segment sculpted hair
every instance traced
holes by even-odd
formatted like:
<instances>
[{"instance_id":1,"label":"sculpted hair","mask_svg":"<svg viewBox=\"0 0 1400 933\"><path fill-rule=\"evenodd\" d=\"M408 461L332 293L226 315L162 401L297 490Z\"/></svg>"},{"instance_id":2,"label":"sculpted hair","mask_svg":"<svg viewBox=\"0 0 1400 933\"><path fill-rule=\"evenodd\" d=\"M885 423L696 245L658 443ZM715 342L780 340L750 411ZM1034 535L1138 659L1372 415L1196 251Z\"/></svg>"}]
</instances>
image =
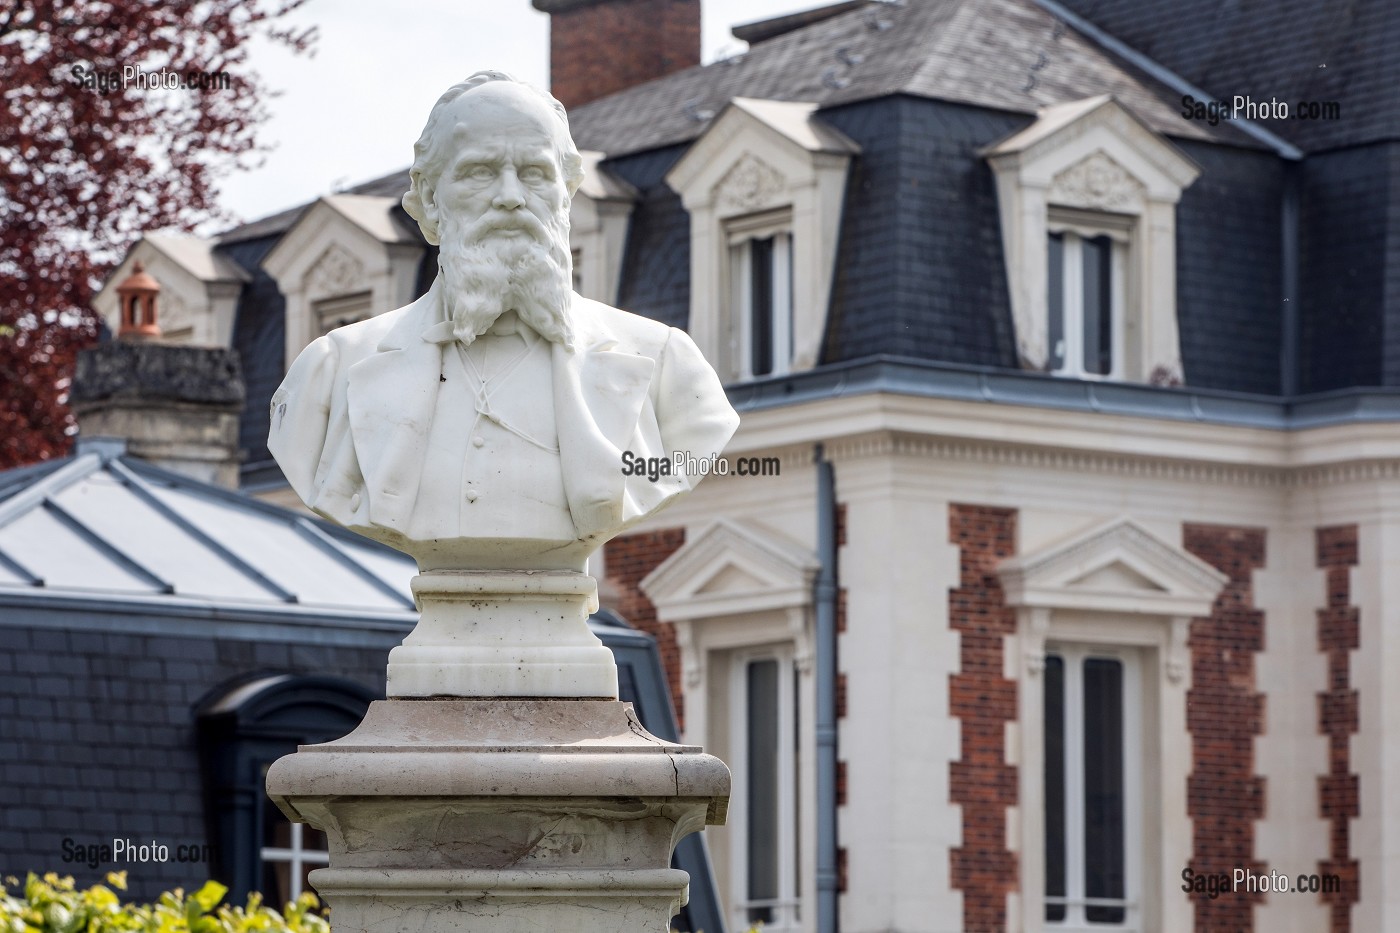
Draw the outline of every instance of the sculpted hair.
<instances>
[{"instance_id":1,"label":"sculpted hair","mask_svg":"<svg viewBox=\"0 0 1400 933\"><path fill-rule=\"evenodd\" d=\"M437 143L442 132L446 108L464 94L485 84L496 81L512 82L528 90L547 103L559 122L561 144L558 153L564 180L570 199L575 194L583 178L582 159L571 137L566 111L562 104L547 93L504 72L491 70L477 72L448 89L433 106L423 131L414 146L414 160L410 170L410 187L401 200L403 207L418 224L428 242L435 245L439 242L436 222L428 221L424 201L424 181L426 177L431 187L444 168L447 155Z\"/></svg>"}]
</instances>

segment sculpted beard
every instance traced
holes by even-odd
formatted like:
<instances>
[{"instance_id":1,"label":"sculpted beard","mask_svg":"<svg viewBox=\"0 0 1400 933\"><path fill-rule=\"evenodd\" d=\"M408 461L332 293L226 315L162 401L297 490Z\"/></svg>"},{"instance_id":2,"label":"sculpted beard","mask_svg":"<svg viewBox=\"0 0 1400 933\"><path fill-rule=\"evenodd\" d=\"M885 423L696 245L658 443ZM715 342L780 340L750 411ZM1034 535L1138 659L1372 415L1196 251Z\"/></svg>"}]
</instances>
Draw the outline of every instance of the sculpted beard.
<instances>
[{"instance_id":1,"label":"sculpted beard","mask_svg":"<svg viewBox=\"0 0 1400 933\"><path fill-rule=\"evenodd\" d=\"M507 216L494 212L467 224L455 216L443 215L439 220L440 253L439 262L446 310L454 326L454 336L467 346L505 311L514 310L522 321L550 341L572 348L572 332L566 316L572 296L572 259L568 244L568 218L566 213L546 224L522 210ZM501 236L492 234L501 228L521 230L525 235Z\"/></svg>"}]
</instances>

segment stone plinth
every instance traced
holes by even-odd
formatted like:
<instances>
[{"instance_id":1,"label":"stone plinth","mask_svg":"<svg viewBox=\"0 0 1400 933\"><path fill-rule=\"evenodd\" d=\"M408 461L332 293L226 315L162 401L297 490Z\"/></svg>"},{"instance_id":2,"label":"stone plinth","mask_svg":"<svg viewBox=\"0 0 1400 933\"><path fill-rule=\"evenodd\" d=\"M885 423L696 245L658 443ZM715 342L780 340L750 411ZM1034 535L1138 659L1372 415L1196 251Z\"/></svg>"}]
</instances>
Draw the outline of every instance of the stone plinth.
<instances>
[{"instance_id":1,"label":"stone plinth","mask_svg":"<svg viewBox=\"0 0 1400 933\"><path fill-rule=\"evenodd\" d=\"M328 834L332 867L313 871L310 880L332 908L336 933L361 933L387 929L463 933L536 933L540 930L658 933L687 899L688 876L668 866L676 844L685 834L725 821L730 775L724 764L696 747L667 743L645 732L629 705L614 700L560 699L394 699L373 703L362 725L344 739L305 748L276 762L267 774L268 793L290 819L309 823Z\"/></svg>"},{"instance_id":2,"label":"stone plinth","mask_svg":"<svg viewBox=\"0 0 1400 933\"><path fill-rule=\"evenodd\" d=\"M389 654L387 693L392 697L583 697L616 699L618 674L612 654L587 627L588 614L597 609L597 581L584 573L564 571L453 572L434 571L415 576L411 587L422 616L414 631Z\"/></svg>"}]
</instances>

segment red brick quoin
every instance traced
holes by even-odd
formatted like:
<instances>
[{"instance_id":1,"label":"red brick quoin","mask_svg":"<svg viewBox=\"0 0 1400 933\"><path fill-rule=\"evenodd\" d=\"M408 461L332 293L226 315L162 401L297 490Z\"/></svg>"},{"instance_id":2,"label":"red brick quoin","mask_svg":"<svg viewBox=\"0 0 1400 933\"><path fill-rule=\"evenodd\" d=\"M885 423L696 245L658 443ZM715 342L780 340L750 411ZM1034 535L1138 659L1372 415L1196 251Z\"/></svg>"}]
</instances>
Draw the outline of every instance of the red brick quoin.
<instances>
[{"instance_id":1,"label":"red brick quoin","mask_svg":"<svg viewBox=\"0 0 1400 933\"><path fill-rule=\"evenodd\" d=\"M1319 895L1330 907L1332 933L1349 933L1352 928L1350 921L1351 906L1359 900L1359 863L1349 858L1349 820L1359 817L1359 778L1349 770L1349 737L1359 729L1358 694L1349 684L1349 652L1359 648L1359 609L1351 604L1350 568L1359 564L1357 525L1316 528L1316 566L1326 571L1326 608L1317 611L1319 650L1326 655L1328 664L1328 690L1318 695L1319 731L1329 739L1329 771L1319 779L1319 813L1330 822L1330 858L1318 864L1318 874L1337 874L1342 882L1340 890Z\"/></svg>"},{"instance_id":2,"label":"red brick quoin","mask_svg":"<svg viewBox=\"0 0 1400 933\"><path fill-rule=\"evenodd\" d=\"M1193 681L1187 697L1187 724L1192 740L1192 772L1188 779L1188 811L1194 826L1192 869L1198 874L1228 873L1239 867L1263 874L1268 864L1254 860L1254 822L1264 814L1265 781L1254 773L1253 738L1262 733L1264 697L1255 690L1254 655L1263 648L1264 614L1253 605L1252 572L1265 565L1265 530L1190 523L1184 527L1184 548L1229 576L1229 582L1217 598L1210 616L1192 619L1189 639ZM1203 894L1194 896L1196 930L1242 932L1252 930L1252 905L1264 896L1241 892L1211 900Z\"/></svg>"},{"instance_id":3,"label":"red brick quoin","mask_svg":"<svg viewBox=\"0 0 1400 933\"><path fill-rule=\"evenodd\" d=\"M673 624L658 621L655 608L640 589L638 583L684 544L685 532L682 527L651 532L626 535L612 539L605 546L605 562L607 577L617 586L617 597L612 607L631 625L655 638L675 709L679 728L684 729L684 707L679 650Z\"/></svg>"},{"instance_id":4,"label":"red brick quoin","mask_svg":"<svg viewBox=\"0 0 1400 933\"><path fill-rule=\"evenodd\" d=\"M1015 552L1017 510L955 504L950 507L949 540L960 548L960 584L950 592L949 625L960 634L960 672L950 677L950 705L952 714L961 720L961 759L951 764L950 796L953 803L961 805L963 845L951 853L951 885L963 893L963 930L974 933L1005 930L1007 894L1019 886L1018 858L1006 848L1006 813L1017 801L1017 771L1005 762L1004 725L1017 715L1017 684L1002 677L1003 637L1015 632L1015 614L1006 605L996 569L998 562Z\"/></svg>"}]
</instances>

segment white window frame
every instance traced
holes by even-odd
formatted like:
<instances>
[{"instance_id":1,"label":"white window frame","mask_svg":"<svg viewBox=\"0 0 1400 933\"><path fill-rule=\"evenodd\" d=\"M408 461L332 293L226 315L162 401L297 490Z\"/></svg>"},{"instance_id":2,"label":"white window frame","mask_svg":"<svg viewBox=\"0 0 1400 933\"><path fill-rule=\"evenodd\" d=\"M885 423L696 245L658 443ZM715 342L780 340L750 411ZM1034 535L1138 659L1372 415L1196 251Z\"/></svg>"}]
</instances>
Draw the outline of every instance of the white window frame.
<instances>
[{"instance_id":1,"label":"white window frame","mask_svg":"<svg viewBox=\"0 0 1400 933\"><path fill-rule=\"evenodd\" d=\"M730 297L728 312L724 317L728 335L728 357L725 368L741 380L787 375L792 369L794 313L793 300L793 232L790 212L781 211L732 220L726 224L729 246L726 274ZM772 324L772 355L770 372L755 377L753 363L752 242L770 237L774 240L771 306L774 313Z\"/></svg>"},{"instance_id":2,"label":"white window frame","mask_svg":"<svg viewBox=\"0 0 1400 933\"><path fill-rule=\"evenodd\" d=\"M1143 781L1143 735L1150 725L1144 721L1142 698L1142 664L1140 651L1120 646L1062 642L1047 642L1045 656L1060 655L1066 674L1064 683L1066 896L1056 900L1067 907L1064 921L1043 920L1045 929L1059 931L1135 931L1144 929L1141 898L1144 844L1142 821ZM1124 899L1120 903L1096 901L1096 905L1125 907L1125 917L1122 923L1089 923L1084 912L1089 904L1085 895L1084 804L1083 662L1092 658L1112 659L1122 664L1122 690L1124 817ZM1052 899L1046 894L1039 909L1042 919ZM1038 845L1043 853L1046 840L1043 831Z\"/></svg>"},{"instance_id":3,"label":"white window frame","mask_svg":"<svg viewBox=\"0 0 1400 933\"><path fill-rule=\"evenodd\" d=\"M731 825L730 850L733 884L731 929L746 930L755 924L749 918L750 909L771 907L773 919L763 924L763 929L772 933L795 933L801 929L798 852L797 842L798 810L796 744L796 669L791 642L733 651L730 661L730 687L731 711L729 729L731 771L733 778L730 812ZM778 672L778 768L777 772L778 812L778 898L756 902L747 898L749 876L748 851L750 821L747 804L749 788L748 747L750 712L747 702L737 702L741 698L747 699L749 664L760 661L775 661Z\"/></svg>"},{"instance_id":4,"label":"white window frame","mask_svg":"<svg viewBox=\"0 0 1400 933\"><path fill-rule=\"evenodd\" d=\"M303 892L302 881L303 868L310 865L321 866L329 866L329 851L307 848L304 843L304 828L302 823L288 821L291 828L289 846L285 847L263 846L260 850L260 858L264 864L284 864L289 866L290 873L289 884L289 900L295 902Z\"/></svg>"},{"instance_id":5,"label":"white window frame","mask_svg":"<svg viewBox=\"0 0 1400 933\"><path fill-rule=\"evenodd\" d=\"M1066 344L1064 363L1058 368L1049 368L1054 375L1078 379L1111 381L1124 379L1127 372L1127 334L1136 315L1136 308L1130 305L1129 279L1133 246L1133 218L1051 210L1047 223L1047 236L1058 233L1064 237L1062 258L1063 264L1062 280L1063 338ZM1109 372L1101 374L1087 371L1084 362L1082 241L1103 236L1111 240L1109 313L1111 341L1111 366ZM1049 345L1049 318L1047 310L1047 368L1052 367L1057 348ZM1047 290L1051 280L1047 267Z\"/></svg>"}]
</instances>

